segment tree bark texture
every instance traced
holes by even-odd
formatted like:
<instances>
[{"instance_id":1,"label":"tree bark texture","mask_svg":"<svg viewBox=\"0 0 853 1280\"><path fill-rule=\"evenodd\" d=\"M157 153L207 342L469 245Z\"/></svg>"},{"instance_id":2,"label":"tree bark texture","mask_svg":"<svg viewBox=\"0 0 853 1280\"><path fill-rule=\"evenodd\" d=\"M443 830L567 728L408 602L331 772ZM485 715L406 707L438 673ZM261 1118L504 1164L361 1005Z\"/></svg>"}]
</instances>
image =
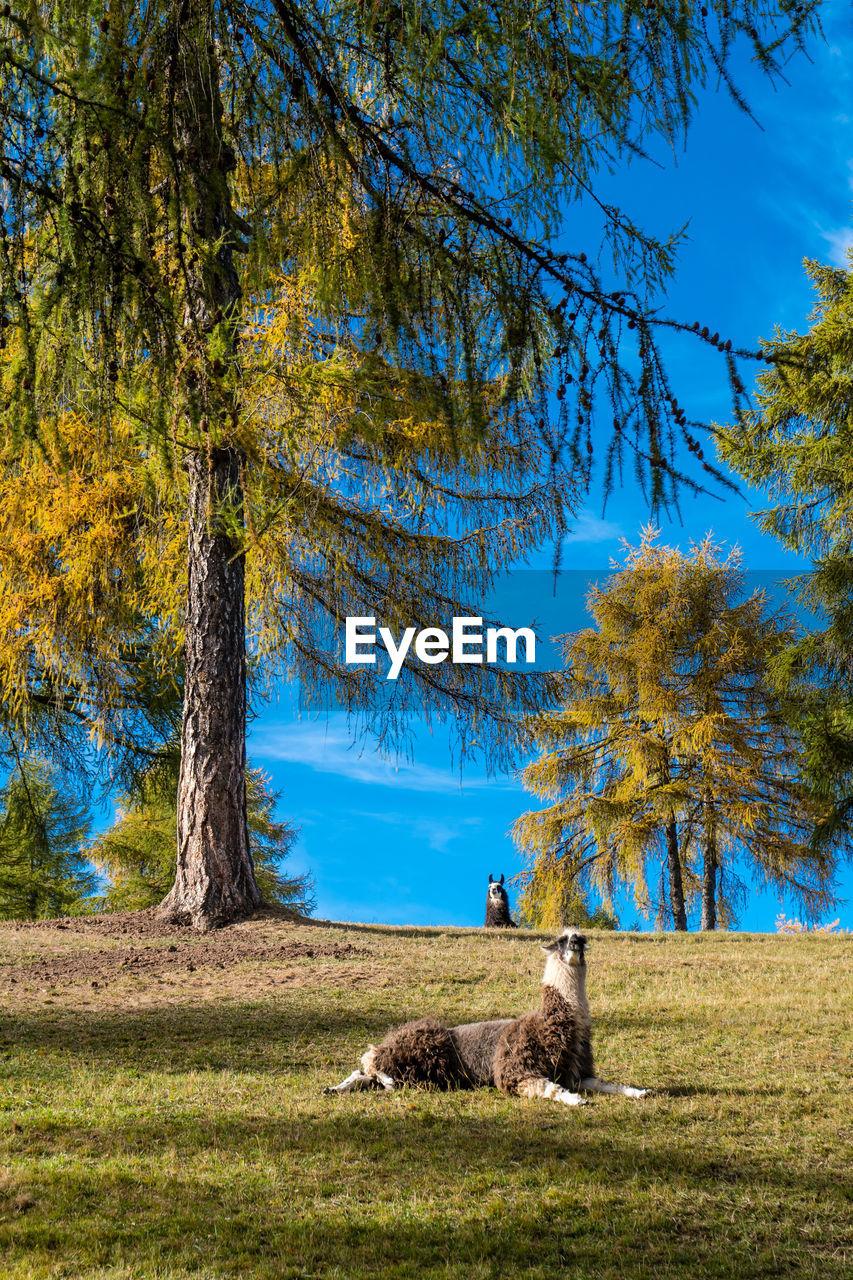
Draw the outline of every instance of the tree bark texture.
<instances>
[{"instance_id":1,"label":"tree bark texture","mask_svg":"<svg viewBox=\"0 0 853 1280\"><path fill-rule=\"evenodd\" d=\"M215 327L229 324L242 295L233 259L234 236L228 174L234 167L234 156L223 137L218 71L210 0L186 0L179 19L174 97L176 134L183 158L180 188L186 263L185 342L191 356L185 381L188 427L202 439L184 459L189 478L188 570L185 621L184 699L177 823L178 835L176 883L160 907L164 915L205 929L250 915L261 901L250 854L246 814L246 682L244 560L241 548L222 526L221 513L226 508L232 526L242 524L241 456L235 449L217 444L213 428L232 410L219 362L210 358L208 344Z\"/></svg>"},{"instance_id":2,"label":"tree bark texture","mask_svg":"<svg viewBox=\"0 0 853 1280\"><path fill-rule=\"evenodd\" d=\"M243 557L211 518L211 508L226 500L239 505L239 457L232 450L221 450L208 460L198 453L190 454L190 522L185 654L185 683L178 804L178 850L176 883L161 907L171 916L205 929L252 913L262 900L255 880L248 839L245 778L246 676Z\"/></svg>"},{"instance_id":3,"label":"tree bark texture","mask_svg":"<svg viewBox=\"0 0 853 1280\"><path fill-rule=\"evenodd\" d=\"M676 816L672 813L667 820L665 829L670 905L673 929L677 931L687 931L687 923L678 840Z\"/></svg>"}]
</instances>

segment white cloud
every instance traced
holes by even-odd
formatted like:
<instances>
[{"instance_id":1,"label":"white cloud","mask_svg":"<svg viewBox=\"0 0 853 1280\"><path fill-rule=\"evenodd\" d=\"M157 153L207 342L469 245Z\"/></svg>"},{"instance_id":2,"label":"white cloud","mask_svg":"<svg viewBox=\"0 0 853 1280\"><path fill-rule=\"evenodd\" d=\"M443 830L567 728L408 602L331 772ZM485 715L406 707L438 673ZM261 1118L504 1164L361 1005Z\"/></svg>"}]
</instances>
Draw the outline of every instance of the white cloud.
<instances>
[{"instance_id":1,"label":"white cloud","mask_svg":"<svg viewBox=\"0 0 853 1280\"><path fill-rule=\"evenodd\" d=\"M250 750L253 760L273 760L302 765L316 772L334 774L363 784L439 794L457 794L465 790L517 791L520 786L505 778L492 779L484 776L459 775L453 771L424 764L393 763L368 746L353 743L352 737L344 728L333 724L311 722L266 727L252 734Z\"/></svg>"},{"instance_id":2,"label":"white cloud","mask_svg":"<svg viewBox=\"0 0 853 1280\"><path fill-rule=\"evenodd\" d=\"M584 508L575 516L572 531L564 538L564 545L600 543L617 540L623 536L623 531L620 525L597 516L589 508Z\"/></svg>"},{"instance_id":3,"label":"white cloud","mask_svg":"<svg viewBox=\"0 0 853 1280\"><path fill-rule=\"evenodd\" d=\"M404 827L411 843L423 842L429 849L437 853L443 853L453 841L470 833L472 828L482 827L483 819L479 815L450 821L439 818L428 818L411 813L393 812L354 812L351 816L357 819L382 823L396 827Z\"/></svg>"},{"instance_id":4,"label":"white cloud","mask_svg":"<svg viewBox=\"0 0 853 1280\"><path fill-rule=\"evenodd\" d=\"M829 260L833 265L844 269L848 269L848 253L853 247L853 227L846 227L827 231L820 229L821 236L830 246Z\"/></svg>"}]
</instances>

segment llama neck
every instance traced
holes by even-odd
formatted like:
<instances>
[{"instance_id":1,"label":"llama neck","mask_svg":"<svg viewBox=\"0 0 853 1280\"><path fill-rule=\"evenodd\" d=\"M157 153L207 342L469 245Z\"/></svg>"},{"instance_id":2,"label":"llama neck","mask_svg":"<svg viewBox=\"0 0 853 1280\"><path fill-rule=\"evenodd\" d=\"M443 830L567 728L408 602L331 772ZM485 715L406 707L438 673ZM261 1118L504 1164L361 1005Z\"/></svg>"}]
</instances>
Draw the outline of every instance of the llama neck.
<instances>
[{"instance_id":1,"label":"llama neck","mask_svg":"<svg viewBox=\"0 0 853 1280\"><path fill-rule=\"evenodd\" d=\"M549 986L555 989L580 1020L588 1024L590 1020L589 1008L586 995L586 965L566 965L553 955L547 960L543 977L543 986Z\"/></svg>"}]
</instances>

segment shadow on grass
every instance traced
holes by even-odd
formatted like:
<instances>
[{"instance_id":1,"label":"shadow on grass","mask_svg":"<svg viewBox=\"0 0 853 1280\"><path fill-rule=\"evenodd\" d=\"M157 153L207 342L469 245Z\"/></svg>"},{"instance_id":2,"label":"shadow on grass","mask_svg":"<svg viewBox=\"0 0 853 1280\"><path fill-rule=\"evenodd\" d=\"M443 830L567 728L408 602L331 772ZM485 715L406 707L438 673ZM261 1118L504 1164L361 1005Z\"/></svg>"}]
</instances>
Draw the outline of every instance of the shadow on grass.
<instances>
[{"instance_id":1,"label":"shadow on grass","mask_svg":"<svg viewBox=\"0 0 853 1280\"><path fill-rule=\"evenodd\" d=\"M714 1097L755 1097L770 1098L787 1096L788 1089L778 1086L756 1085L738 1085L730 1083L724 1078L715 1086L697 1084L654 1087L653 1096L660 1098L686 1098L703 1096Z\"/></svg>"},{"instance_id":2,"label":"shadow on grass","mask_svg":"<svg viewBox=\"0 0 853 1280\"><path fill-rule=\"evenodd\" d=\"M559 1117L521 1111L515 1124L456 1110L449 1121L390 1108L355 1110L343 1099L328 1099L328 1107L275 1120L260 1116L225 1118L180 1115L105 1126L32 1128L16 1138L16 1156L50 1159L26 1184L38 1204L24 1219L0 1224L0 1243L14 1246L8 1257L55 1258L71 1250L80 1269L120 1261L139 1275L159 1274L157 1267L211 1268L215 1275L289 1276L564 1275L738 1275L843 1275L842 1258L833 1259L832 1223L842 1221L842 1192L837 1175L814 1168L791 1169L781 1156L710 1158L686 1146L607 1126L592 1129L586 1114ZM749 1208L772 1189L775 1239L767 1237L767 1221ZM795 1226L803 1206L811 1205L813 1232L805 1255Z\"/></svg>"},{"instance_id":3,"label":"shadow on grass","mask_svg":"<svg viewBox=\"0 0 853 1280\"><path fill-rule=\"evenodd\" d=\"M0 1051L49 1051L79 1055L87 1061L97 1058L101 1067L129 1066L168 1073L199 1069L246 1069L255 1072L274 1072L297 1065L313 1066L318 1040L328 1052L347 1053L347 1041L357 1041L362 1051L370 1039L380 1037L388 1026L405 1020L404 1007L366 1003L360 1008L280 999L260 1002L230 1001L220 1006L187 1004L143 1009L35 1011L0 1015Z\"/></svg>"},{"instance_id":4,"label":"shadow on grass","mask_svg":"<svg viewBox=\"0 0 853 1280\"><path fill-rule=\"evenodd\" d=\"M758 1154L649 1136L647 1125L634 1123L643 1110L608 1099L594 1102L594 1110L575 1111L513 1099L509 1116L489 1110L480 1111L474 1094L456 1095L443 1113L447 1096L406 1090L391 1097L380 1092L357 1099L324 1095L319 1085L288 1094L289 1108L279 1114L221 1114L214 1105L201 1114L196 1103L176 1103L163 1110L126 1116L97 1126L36 1116L15 1131L15 1154L89 1159L109 1156L146 1156L155 1163L165 1149L177 1156L182 1166L215 1153L216 1162L240 1168L306 1161L315 1177L320 1157L330 1172L345 1169L349 1179L368 1178L365 1193L381 1198L382 1181L396 1193L422 1185L426 1170L431 1168L440 1188L463 1187L476 1175L508 1171L526 1185L555 1183L561 1188L593 1181L612 1194L641 1178L685 1185L702 1194L721 1181L793 1189L808 1197L843 1192L836 1170L804 1162L796 1167L770 1144Z\"/></svg>"},{"instance_id":5,"label":"shadow on grass","mask_svg":"<svg viewBox=\"0 0 853 1280\"><path fill-rule=\"evenodd\" d=\"M319 1051L331 1084L348 1074L369 1042L380 1040L388 1028L404 1022L411 1012L402 995L398 1003L370 998L357 1005L346 999L340 1005L285 995L259 1001L231 1000L221 1005L184 1003L140 1009L35 1009L10 1015L0 1012L0 1053L58 1053L90 1063L95 1059L100 1069L131 1069L172 1074L196 1070L248 1071L254 1074L278 1074L300 1069L309 1074L316 1070ZM788 1093L784 1085L740 1084L722 1075L718 1084L661 1084L645 1081L656 1098L671 1098L744 1096L779 1097ZM609 1033L616 1027L628 1027L635 1019L609 1016L602 1020ZM46 1060L34 1059L31 1066L49 1066ZM605 1064L600 1073L610 1079Z\"/></svg>"}]
</instances>

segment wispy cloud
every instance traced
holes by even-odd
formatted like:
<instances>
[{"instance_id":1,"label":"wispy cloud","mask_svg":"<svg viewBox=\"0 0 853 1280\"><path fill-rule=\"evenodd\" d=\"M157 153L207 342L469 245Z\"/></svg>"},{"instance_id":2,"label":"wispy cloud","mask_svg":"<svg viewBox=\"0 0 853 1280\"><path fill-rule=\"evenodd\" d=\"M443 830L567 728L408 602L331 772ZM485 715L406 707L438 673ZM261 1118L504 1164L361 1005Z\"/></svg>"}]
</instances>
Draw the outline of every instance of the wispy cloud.
<instances>
[{"instance_id":1,"label":"wispy cloud","mask_svg":"<svg viewBox=\"0 0 853 1280\"><path fill-rule=\"evenodd\" d=\"M480 816L471 816L451 821L438 818L430 818L411 813L392 811L353 811L351 816L365 822L376 822L395 827L404 828L412 844L418 845L422 843L433 852L444 853L453 841L470 835L472 830L482 826L484 819Z\"/></svg>"},{"instance_id":2,"label":"wispy cloud","mask_svg":"<svg viewBox=\"0 0 853 1280\"><path fill-rule=\"evenodd\" d=\"M848 253L853 247L853 226L830 230L819 229L821 236L830 246L829 260L833 265L844 269L848 268Z\"/></svg>"},{"instance_id":3,"label":"wispy cloud","mask_svg":"<svg viewBox=\"0 0 853 1280\"><path fill-rule=\"evenodd\" d=\"M362 784L437 794L457 794L461 791L485 790L516 791L520 785L505 777L491 778L465 773L461 777L450 770L424 764L395 763L381 756L375 749L353 741L351 735L339 725L315 722L279 726L266 726L252 735L251 752L253 760L272 760L302 765L316 772L334 774Z\"/></svg>"},{"instance_id":4,"label":"wispy cloud","mask_svg":"<svg viewBox=\"0 0 853 1280\"><path fill-rule=\"evenodd\" d=\"M821 242L828 244L830 262L846 269L845 249L853 240L849 219L853 171L849 150L850 54L849 5L829 4L820 15L825 39L816 39L809 44L807 60L798 54L786 69L792 87L780 93L778 83L757 76L750 104L767 132L764 139L769 152L757 184L748 198L764 210L764 243L772 245L777 264L772 276L775 287L783 292L794 262L798 267L804 257L825 260ZM782 328L801 327L794 314L805 304L810 311L813 295L804 282L798 302L794 297L786 308L786 293L782 292L773 317ZM763 269L765 260L757 252L754 262Z\"/></svg>"},{"instance_id":5,"label":"wispy cloud","mask_svg":"<svg viewBox=\"0 0 853 1280\"><path fill-rule=\"evenodd\" d=\"M600 543L618 540L624 535L621 526L613 522L597 516L589 508L584 508L574 517L573 528L563 541L566 545Z\"/></svg>"}]
</instances>

